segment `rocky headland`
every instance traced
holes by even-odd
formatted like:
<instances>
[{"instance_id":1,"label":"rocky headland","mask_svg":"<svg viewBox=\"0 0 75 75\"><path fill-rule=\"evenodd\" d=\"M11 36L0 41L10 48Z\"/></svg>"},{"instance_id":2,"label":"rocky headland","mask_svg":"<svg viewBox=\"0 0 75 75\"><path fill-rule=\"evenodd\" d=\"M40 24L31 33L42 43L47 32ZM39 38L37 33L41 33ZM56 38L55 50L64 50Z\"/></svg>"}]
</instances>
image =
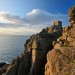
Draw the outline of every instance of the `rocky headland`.
<instances>
[{"instance_id":1,"label":"rocky headland","mask_svg":"<svg viewBox=\"0 0 75 75\"><path fill-rule=\"evenodd\" d=\"M25 49L23 53L19 56L17 56L17 58L13 60L11 64L7 67L5 75L75 75L75 6L71 7L73 8L70 8L68 12L70 25L63 28L62 26L62 22L60 21L55 21L51 27L48 27L44 29L39 33L35 34L30 37L30 39L28 39L24 45Z\"/></svg>"}]
</instances>

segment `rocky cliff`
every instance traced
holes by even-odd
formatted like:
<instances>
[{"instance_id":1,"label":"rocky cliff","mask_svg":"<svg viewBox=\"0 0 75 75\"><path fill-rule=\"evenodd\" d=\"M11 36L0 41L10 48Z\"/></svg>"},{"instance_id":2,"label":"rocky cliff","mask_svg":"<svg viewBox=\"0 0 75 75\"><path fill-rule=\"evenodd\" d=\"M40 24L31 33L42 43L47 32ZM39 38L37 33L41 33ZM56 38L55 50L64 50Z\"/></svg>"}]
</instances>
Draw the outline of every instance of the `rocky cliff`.
<instances>
[{"instance_id":1,"label":"rocky cliff","mask_svg":"<svg viewBox=\"0 0 75 75\"><path fill-rule=\"evenodd\" d=\"M68 13L70 17L69 22L70 20L70 25L66 27L63 28L62 26L62 22L60 21L55 21L51 27L46 27L48 28L44 29L39 33L35 35L32 35L26 42L24 46L25 48L24 52L19 56L15 59L14 59L7 69L6 74L7 75L74 75L75 73L75 33L74 35L75 29L75 7L72 7L69 11L69 13Z\"/></svg>"},{"instance_id":2,"label":"rocky cliff","mask_svg":"<svg viewBox=\"0 0 75 75\"><path fill-rule=\"evenodd\" d=\"M64 27L62 32L62 36L60 36L57 40L54 45L54 49L53 49L47 53L47 62L45 66L45 75L75 75L75 6L71 8L68 13L70 17L69 19L70 23L70 25L66 27Z\"/></svg>"},{"instance_id":3,"label":"rocky cliff","mask_svg":"<svg viewBox=\"0 0 75 75\"><path fill-rule=\"evenodd\" d=\"M47 62L45 66L45 75L75 75L75 48L73 47L62 47L59 49L52 49L52 50L48 52L47 57Z\"/></svg>"}]
</instances>

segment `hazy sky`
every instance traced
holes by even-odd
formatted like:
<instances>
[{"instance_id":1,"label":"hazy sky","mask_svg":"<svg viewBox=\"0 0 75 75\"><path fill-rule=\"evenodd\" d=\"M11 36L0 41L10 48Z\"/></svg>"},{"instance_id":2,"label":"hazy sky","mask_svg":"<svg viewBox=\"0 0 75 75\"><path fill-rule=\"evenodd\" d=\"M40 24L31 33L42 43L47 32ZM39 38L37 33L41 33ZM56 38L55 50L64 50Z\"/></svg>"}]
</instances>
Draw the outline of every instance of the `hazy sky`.
<instances>
[{"instance_id":1,"label":"hazy sky","mask_svg":"<svg viewBox=\"0 0 75 75\"><path fill-rule=\"evenodd\" d=\"M74 5L75 5L75 0L0 0L0 35L28 35L39 32L43 28L51 26L54 20L61 20L63 22L63 26L65 26L69 24L68 19L68 9Z\"/></svg>"}]
</instances>

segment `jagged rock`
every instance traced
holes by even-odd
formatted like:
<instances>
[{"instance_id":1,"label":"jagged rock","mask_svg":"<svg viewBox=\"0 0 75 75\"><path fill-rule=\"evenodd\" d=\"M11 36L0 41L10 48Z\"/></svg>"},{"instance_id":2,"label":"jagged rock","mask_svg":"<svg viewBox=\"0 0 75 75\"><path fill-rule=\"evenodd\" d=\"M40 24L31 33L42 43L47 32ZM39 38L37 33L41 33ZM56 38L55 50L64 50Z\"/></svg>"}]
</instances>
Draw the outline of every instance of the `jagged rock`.
<instances>
[{"instance_id":1,"label":"jagged rock","mask_svg":"<svg viewBox=\"0 0 75 75\"><path fill-rule=\"evenodd\" d=\"M56 42L54 46L54 49L60 49L61 45L59 42Z\"/></svg>"},{"instance_id":2,"label":"jagged rock","mask_svg":"<svg viewBox=\"0 0 75 75\"><path fill-rule=\"evenodd\" d=\"M75 41L73 41L73 46L75 46Z\"/></svg>"},{"instance_id":3,"label":"jagged rock","mask_svg":"<svg viewBox=\"0 0 75 75\"><path fill-rule=\"evenodd\" d=\"M73 7L69 10L70 22L71 24L68 26L64 28L62 28L62 22L60 21L55 21L53 25L54 26L48 27L45 29L44 29L39 33L35 35L32 35L26 42L24 46L25 46L25 49L22 55L13 61L11 65L8 67L6 75L13 75L11 74L16 75L44 75L45 72L45 75L67 75L69 74L74 75L75 73L75 46L75 27L74 29L75 21L75 7ZM54 43L53 45L53 41L57 41Z\"/></svg>"},{"instance_id":4,"label":"jagged rock","mask_svg":"<svg viewBox=\"0 0 75 75\"><path fill-rule=\"evenodd\" d=\"M68 14L70 17L74 17L75 15L75 6L74 6L70 8L68 12Z\"/></svg>"},{"instance_id":5,"label":"jagged rock","mask_svg":"<svg viewBox=\"0 0 75 75\"><path fill-rule=\"evenodd\" d=\"M28 51L24 53L26 54L22 56L18 67L18 71L16 75L28 75L30 71L31 63L31 52Z\"/></svg>"},{"instance_id":6,"label":"jagged rock","mask_svg":"<svg viewBox=\"0 0 75 75\"><path fill-rule=\"evenodd\" d=\"M75 68L75 48L70 47L72 48L69 47L66 47L62 48L62 47L59 49L54 49L48 52L47 57L47 63L45 67L45 75L69 75L67 74L74 75L75 74L75 70L74 72Z\"/></svg>"},{"instance_id":7,"label":"jagged rock","mask_svg":"<svg viewBox=\"0 0 75 75\"><path fill-rule=\"evenodd\" d=\"M62 40L64 40L64 44L62 45L69 46L74 46L73 41L75 41L75 33L74 35L75 31L75 28L72 26L68 26L64 28L63 27L62 37L61 35L59 39Z\"/></svg>"},{"instance_id":8,"label":"jagged rock","mask_svg":"<svg viewBox=\"0 0 75 75\"><path fill-rule=\"evenodd\" d=\"M31 52L27 51L26 50L25 55L21 55L23 56L19 58L21 59L15 59L15 62L7 68L7 72L6 75L28 75L30 70L31 64Z\"/></svg>"},{"instance_id":9,"label":"jagged rock","mask_svg":"<svg viewBox=\"0 0 75 75\"><path fill-rule=\"evenodd\" d=\"M32 48L35 49L37 48L37 42L34 38L34 40L32 44Z\"/></svg>"},{"instance_id":10,"label":"jagged rock","mask_svg":"<svg viewBox=\"0 0 75 75\"><path fill-rule=\"evenodd\" d=\"M31 70L32 70L30 74L31 75L44 75L45 67L44 69L46 62L46 55L48 51L46 50L34 50L33 48L32 52L33 56L32 54L32 65Z\"/></svg>"},{"instance_id":11,"label":"jagged rock","mask_svg":"<svg viewBox=\"0 0 75 75\"><path fill-rule=\"evenodd\" d=\"M52 45L53 40L56 40L57 39L57 37L59 37L59 36L57 36L57 35L61 35L62 34L57 32L58 30L56 32L53 32L53 30L55 30L56 28L53 29L52 31L53 33L51 34L51 31L50 32L47 30L48 28L45 30L46 29L42 30L42 32L39 34L41 36L34 38L33 42L32 42L32 65L31 65L30 75L44 75L45 68L44 68L46 63L46 56L48 51L51 50L53 46ZM50 36L56 33L56 35L55 36ZM62 30L62 28L60 27L60 30ZM50 28L49 29L50 29ZM45 31L46 31L46 32ZM44 32L44 33L43 33ZM49 32L49 33L48 33ZM56 36L56 37L55 36ZM52 38L53 37L53 38Z\"/></svg>"},{"instance_id":12,"label":"jagged rock","mask_svg":"<svg viewBox=\"0 0 75 75\"><path fill-rule=\"evenodd\" d=\"M73 7L69 9L68 14L70 18L69 19L70 23L73 24L75 23L75 6L73 6Z\"/></svg>"},{"instance_id":13,"label":"jagged rock","mask_svg":"<svg viewBox=\"0 0 75 75\"><path fill-rule=\"evenodd\" d=\"M75 28L75 24L73 24L73 28Z\"/></svg>"},{"instance_id":14,"label":"jagged rock","mask_svg":"<svg viewBox=\"0 0 75 75\"><path fill-rule=\"evenodd\" d=\"M15 75L17 72L17 65L10 65L7 70L7 74L5 75Z\"/></svg>"},{"instance_id":15,"label":"jagged rock","mask_svg":"<svg viewBox=\"0 0 75 75\"><path fill-rule=\"evenodd\" d=\"M52 26L47 28L48 29L48 33L51 33L53 31L54 27Z\"/></svg>"},{"instance_id":16,"label":"jagged rock","mask_svg":"<svg viewBox=\"0 0 75 75\"><path fill-rule=\"evenodd\" d=\"M74 75L75 73L75 6L71 8L68 13L70 17L70 22L72 24L68 26L63 28L62 34L57 40L59 41L55 44L54 48L55 49L53 49L47 53L47 62L45 66L45 75ZM60 47L60 42L63 42L61 46Z\"/></svg>"},{"instance_id":17,"label":"jagged rock","mask_svg":"<svg viewBox=\"0 0 75 75\"><path fill-rule=\"evenodd\" d=\"M71 37L74 38L75 38L75 33L74 35L75 31L75 28L71 28Z\"/></svg>"},{"instance_id":18,"label":"jagged rock","mask_svg":"<svg viewBox=\"0 0 75 75\"><path fill-rule=\"evenodd\" d=\"M67 36L67 41L72 42L73 42L73 40L71 36L69 36L68 38Z\"/></svg>"},{"instance_id":19,"label":"jagged rock","mask_svg":"<svg viewBox=\"0 0 75 75\"><path fill-rule=\"evenodd\" d=\"M6 62L1 62L0 65L0 75L1 75L6 72L7 68L9 64L4 63Z\"/></svg>"},{"instance_id":20,"label":"jagged rock","mask_svg":"<svg viewBox=\"0 0 75 75\"><path fill-rule=\"evenodd\" d=\"M0 67L1 67L7 64L4 62L0 62Z\"/></svg>"},{"instance_id":21,"label":"jagged rock","mask_svg":"<svg viewBox=\"0 0 75 75\"><path fill-rule=\"evenodd\" d=\"M57 40L57 39L62 33L62 22L60 21L56 21L54 25L51 27L47 27L49 28L44 29L39 33L35 35L33 35L29 38L31 39L28 39L24 45L25 46L25 50L23 54L22 53L21 57L17 57L17 59L16 59L12 62L11 66L8 67L6 75L11 75L12 72L12 75L44 75L45 69L46 60L47 58L46 59L47 52L53 48L52 42Z\"/></svg>"}]
</instances>

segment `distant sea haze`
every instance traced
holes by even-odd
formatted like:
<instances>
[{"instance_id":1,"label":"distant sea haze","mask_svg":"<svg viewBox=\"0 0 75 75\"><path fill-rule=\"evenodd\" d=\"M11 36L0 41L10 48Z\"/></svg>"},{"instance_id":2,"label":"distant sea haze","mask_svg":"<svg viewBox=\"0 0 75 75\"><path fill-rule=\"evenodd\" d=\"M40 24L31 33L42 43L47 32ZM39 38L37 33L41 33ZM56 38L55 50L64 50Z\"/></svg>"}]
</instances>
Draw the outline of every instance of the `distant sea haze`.
<instances>
[{"instance_id":1,"label":"distant sea haze","mask_svg":"<svg viewBox=\"0 0 75 75\"><path fill-rule=\"evenodd\" d=\"M30 36L20 35L0 35L0 62L5 62L9 63L15 58L19 55L24 51L24 45L26 41L29 37Z\"/></svg>"}]
</instances>

